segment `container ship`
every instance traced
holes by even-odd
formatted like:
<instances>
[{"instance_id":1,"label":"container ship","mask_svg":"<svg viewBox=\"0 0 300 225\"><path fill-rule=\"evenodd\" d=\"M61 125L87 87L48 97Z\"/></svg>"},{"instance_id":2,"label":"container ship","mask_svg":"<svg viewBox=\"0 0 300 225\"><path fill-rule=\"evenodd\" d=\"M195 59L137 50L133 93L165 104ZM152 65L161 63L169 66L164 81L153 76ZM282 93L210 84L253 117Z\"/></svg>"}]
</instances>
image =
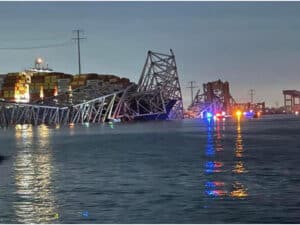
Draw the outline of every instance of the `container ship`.
<instances>
[{"instance_id":1,"label":"container ship","mask_svg":"<svg viewBox=\"0 0 300 225\"><path fill-rule=\"evenodd\" d=\"M96 84L105 87L109 87L112 92L120 90L125 88L131 84L130 80L126 78L121 78L115 75L103 74L89 73L77 75L68 74L60 72L57 72L49 68L47 64L46 67L42 58L38 57L35 61L33 68L20 72L14 72L0 75L0 98L5 102L28 103L35 102L61 94L84 86Z\"/></svg>"},{"instance_id":2,"label":"container ship","mask_svg":"<svg viewBox=\"0 0 300 225\"><path fill-rule=\"evenodd\" d=\"M174 54L171 49L169 54L165 54L149 51L138 83L131 82L128 78L120 77L115 75L107 74L87 73L74 75L55 71L49 68L40 57L35 60L33 68L20 72L4 74L0 76L0 97L2 101L0 105L0 124L5 126L17 124L65 124L88 123L96 123L114 121L183 119L183 112L182 97Z\"/></svg>"}]
</instances>

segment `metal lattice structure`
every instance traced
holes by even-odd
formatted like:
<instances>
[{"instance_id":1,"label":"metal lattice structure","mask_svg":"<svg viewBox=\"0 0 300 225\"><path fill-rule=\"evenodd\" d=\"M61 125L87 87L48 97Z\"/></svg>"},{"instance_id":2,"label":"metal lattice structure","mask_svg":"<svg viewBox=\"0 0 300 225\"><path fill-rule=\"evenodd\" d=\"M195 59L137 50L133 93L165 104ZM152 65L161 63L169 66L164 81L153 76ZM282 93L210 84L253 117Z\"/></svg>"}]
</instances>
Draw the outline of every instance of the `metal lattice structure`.
<instances>
[{"instance_id":1,"label":"metal lattice structure","mask_svg":"<svg viewBox=\"0 0 300 225\"><path fill-rule=\"evenodd\" d=\"M227 113L229 113L232 105L235 104L235 100L232 97L230 93L229 87L229 83L227 82L222 82L221 80L217 80L217 81L210 82L203 84L203 90L202 94L200 89L198 90L194 99L192 103L189 107L188 110L193 112L194 117L199 118L203 112L219 112L223 111Z\"/></svg>"},{"instance_id":2,"label":"metal lattice structure","mask_svg":"<svg viewBox=\"0 0 300 225\"><path fill-rule=\"evenodd\" d=\"M294 90L283 90L284 100L284 106L285 110L289 113L294 112L299 112L300 110L300 91Z\"/></svg>"},{"instance_id":3,"label":"metal lattice structure","mask_svg":"<svg viewBox=\"0 0 300 225\"><path fill-rule=\"evenodd\" d=\"M7 103L0 105L0 123L1 125L28 124L38 125L39 124L66 124L90 122L93 123L101 122L105 122L113 118L113 111L116 105L124 93L124 91L120 91L107 95L103 96L87 101L83 103L74 105L67 107L52 106L39 104L27 104Z\"/></svg>"},{"instance_id":4,"label":"metal lattice structure","mask_svg":"<svg viewBox=\"0 0 300 225\"><path fill-rule=\"evenodd\" d=\"M113 86L108 85L104 86L97 84L81 87L77 89L48 98L36 101L29 104L23 103L2 102L0 105L0 124L3 126L18 124L31 124L35 125L42 124L71 124L88 122L93 123L104 122L118 119L122 120L157 119L179 119L183 118L183 112L182 97L174 54L170 49L171 54L168 55L149 51L138 85L132 84L121 90L114 90Z\"/></svg>"},{"instance_id":5,"label":"metal lattice structure","mask_svg":"<svg viewBox=\"0 0 300 225\"><path fill-rule=\"evenodd\" d=\"M116 115L117 118L123 118L139 120L173 119L183 119L183 108L181 91L175 58L172 50L170 50L170 55L158 53L150 51L148 52L146 60L138 85L131 87L124 98L124 102L120 106Z\"/></svg>"}]
</instances>

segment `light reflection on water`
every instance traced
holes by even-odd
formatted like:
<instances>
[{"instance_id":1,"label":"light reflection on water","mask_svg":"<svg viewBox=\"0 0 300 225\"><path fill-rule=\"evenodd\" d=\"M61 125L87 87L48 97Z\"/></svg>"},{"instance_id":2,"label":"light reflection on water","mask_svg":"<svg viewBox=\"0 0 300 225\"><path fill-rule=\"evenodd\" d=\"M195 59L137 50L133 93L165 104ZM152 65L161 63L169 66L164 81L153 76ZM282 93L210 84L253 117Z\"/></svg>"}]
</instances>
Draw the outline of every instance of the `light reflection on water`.
<instances>
[{"instance_id":1,"label":"light reflection on water","mask_svg":"<svg viewBox=\"0 0 300 225\"><path fill-rule=\"evenodd\" d=\"M92 125L88 128L77 126L75 128L63 127L59 129L51 128L43 135L38 133L41 129L35 127L17 131L9 129L1 134L3 155L10 157L0 165L4 171L0 185L3 192L0 198L2 212L0 218L9 223L37 223L49 219L46 223L62 222L67 223L197 223L256 223L260 221L268 223L287 223L299 220L299 200L294 196L298 196L299 176L297 140L300 136L299 127L300 121L285 121L241 120L239 125L236 120L222 122L205 126L198 121L183 121L184 125L173 126L173 121L166 125L159 123L136 123L120 124L112 131L108 125ZM40 171L43 171L42 182L37 181ZM44 160L48 171L41 167L41 160ZM166 132L164 127L174 127ZM290 132L297 132L295 136L291 136ZM58 212L59 221L54 220ZM39 136L50 136L43 139ZM208 174L206 169L211 169ZM70 134L73 129L74 135Z\"/></svg>"},{"instance_id":2,"label":"light reflection on water","mask_svg":"<svg viewBox=\"0 0 300 225\"><path fill-rule=\"evenodd\" d=\"M18 149L14 165L15 171L15 177L14 177L16 189L16 201L13 203L17 222L22 223L48 223L54 221L56 212L55 201L52 188L53 188L51 181L52 177L52 151L49 143L50 131L48 127L44 125L34 128L29 125L17 125L15 135L16 145ZM35 136L39 139L37 141L33 140Z\"/></svg>"},{"instance_id":3,"label":"light reflection on water","mask_svg":"<svg viewBox=\"0 0 300 225\"><path fill-rule=\"evenodd\" d=\"M237 120L237 135L235 147L235 151L236 163L232 171L235 174L237 174L237 177L241 176L242 174L247 172L243 160L242 160L244 156L243 153L244 153L244 149L242 137L241 126L241 121L239 117ZM244 198L248 196L248 192L246 187L239 181L234 181L233 186L232 184L233 189L230 193L230 196L234 198Z\"/></svg>"},{"instance_id":4,"label":"light reflection on water","mask_svg":"<svg viewBox=\"0 0 300 225\"><path fill-rule=\"evenodd\" d=\"M208 180L205 184L205 195L209 197L223 197L227 195L227 191L225 190L225 186L226 186L225 182L221 181L211 180L213 179L212 175L217 173L219 174L224 172L224 163L220 161L215 160L214 156L224 150L222 142L221 125L221 121L218 119L214 121L208 121L207 126L207 137L206 154L207 160L205 164L205 172L207 175ZM223 132L225 129L224 122L222 119L222 126Z\"/></svg>"},{"instance_id":5,"label":"light reflection on water","mask_svg":"<svg viewBox=\"0 0 300 225\"><path fill-rule=\"evenodd\" d=\"M237 122L237 134L235 146L235 155L238 159L239 158L243 157L243 146L242 139L240 119L238 119Z\"/></svg>"},{"instance_id":6,"label":"light reflection on water","mask_svg":"<svg viewBox=\"0 0 300 225\"><path fill-rule=\"evenodd\" d=\"M224 147L222 143L223 139L223 132L225 132L225 121L218 119L214 121L207 121L207 143L205 152L207 160L204 166L207 177L207 181L205 183L205 195L214 198L219 197L244 198L248 197L248 192L247 187L240 182L239 179L242 174L247 172L243 159L244 148L243 144L241 128L241 122L239 118L235 124L237 125L236 132L236 138L234 152L235 164L232 170L233 175L232 176L233 182L230 184L219 180L222 178L222 174L227 173L232 171L224 169L226 165L225 165L219 158L217 162L216 158L220 152L224 151ZM212 175L217 175L218 173L218 177L214 176ZM221 122L222 124L222 131L221 128Z\"/></svg>"}]
</instances>

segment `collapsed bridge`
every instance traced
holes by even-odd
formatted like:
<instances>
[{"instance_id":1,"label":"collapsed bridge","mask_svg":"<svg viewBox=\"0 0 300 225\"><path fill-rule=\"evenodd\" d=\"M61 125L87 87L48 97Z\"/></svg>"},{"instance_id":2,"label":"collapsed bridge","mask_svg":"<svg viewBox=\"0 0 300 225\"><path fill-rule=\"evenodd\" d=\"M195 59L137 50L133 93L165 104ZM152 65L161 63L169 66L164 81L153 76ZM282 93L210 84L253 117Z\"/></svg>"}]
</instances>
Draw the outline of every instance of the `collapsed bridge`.
<instances>
[{"instance_id":1,"label":"collapsed bridge","mask_svg":"<svg viewBox=\"0 0 300 225\"><path fill-rule=\"evenodd\" d=\"M97 83L93 83L47 98L38 100L28 103L24 103L8 102L4 101L0 103L0 122L1 126L5 126L17 124L31 124L35 125L42 124L58 124L83 123L87 122L92 123L97 123L111 121L144 120L179 119L183 119L183 111L182 96L174 53L171 49L169 54L163 54L150 51L148 52L146 61L138 84L133 83L121 90L111 92L111 88L103 87Z\"/></svg>"},{"instance_id":2,"label":"collapsed bridge","mask_svg":"<svg viewBox=\"0 0 300 225\"><path fill-rule=\"evenodd\" d=\"M246 112L250 112L254 115L264 113L265 109L265 102L255 103L250 102L244 103L236 102L232 96L230 90L229 83L226 81L224 82L219 79L219 80L206 83L203 84L203 90L199 89L196 94L191 104L185 113L185 117L190 118L203 118L207 112L216 115L220 115L225 116L225 115L229 116L233 114L238 111L246 113Z\"/></svg>"},{"instance_id":3,"label":"collapsed bridge","mask_svg":"<svg viewBox=\"0 0 300 225\"><path fill-rule=\"evenodd\" d=\"M235 102L230 93L229 84L228 82L223 82L220 80L206 83L203 84L203 90L199 89L196 94L195 99L194 97L192 104L188 108L187 117L196 118L200 118L204 112L223 112L230 113L231 107Z\"/></svg>"}]
</instances>

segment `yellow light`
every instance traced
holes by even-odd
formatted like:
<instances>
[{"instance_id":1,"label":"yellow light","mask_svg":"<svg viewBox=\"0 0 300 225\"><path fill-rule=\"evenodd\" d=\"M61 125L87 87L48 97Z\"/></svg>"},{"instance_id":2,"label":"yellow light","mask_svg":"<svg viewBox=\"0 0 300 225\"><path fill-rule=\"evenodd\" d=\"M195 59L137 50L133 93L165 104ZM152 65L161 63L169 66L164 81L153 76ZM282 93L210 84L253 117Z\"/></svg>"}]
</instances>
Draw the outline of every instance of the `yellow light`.
<instances>
[{"instance_id":1,"label":"yellow light","mask_svg":"<svg viewBox=\"0 0 300 225\"><path fill-rule=\"evenodd\" d=\"M54 96L57 96L58 94L58 90L56 85L55 84L54 91Z\"/></svg>"},{"instance_id":2,"label":"yellow light","mask_svg":"<svg viewBox=\"0 0 300 225\"><path fill-rule=\"evenodd\" d=\"M26 91L24 97L25 95L26 102L30 102L30 95L29 88L29 84L26 84Z\"/></svg>"},{"instance_id":3,"label":"yellow light","mask_svg":"<svg viewBox=\"0 0 300 225\"><path fill-rule=\"evenodd\" d=\"M21 92L17 91L17 85L15 88L15 93L14 98L15 96L15 102L20 103L28 103L30 100L29 90L29 86L30 85L26 84L22 87L25 89L25 93L21 94L19 93Z\"/></svg>"},{"instance_id":4,"label":"yellow light","mask_svg":"<svg viewBox=\"0 0 300 225\"><path fill-rule=\"evenodd\" d=\"M41 86L40 89L40 98L43 99L44 97L44 93L43 86Z\"/></svg>"},{"instance_id":5,"label":"yellow light","mask_svg":"<svg viewBox=\"0 0 300 225\"><path fill-rule=\"evenodd\" d=\"M242 115L242 112L238 110L237 112L236 110L236 116L239 117Z\"/></svg>"}]
</instances>

